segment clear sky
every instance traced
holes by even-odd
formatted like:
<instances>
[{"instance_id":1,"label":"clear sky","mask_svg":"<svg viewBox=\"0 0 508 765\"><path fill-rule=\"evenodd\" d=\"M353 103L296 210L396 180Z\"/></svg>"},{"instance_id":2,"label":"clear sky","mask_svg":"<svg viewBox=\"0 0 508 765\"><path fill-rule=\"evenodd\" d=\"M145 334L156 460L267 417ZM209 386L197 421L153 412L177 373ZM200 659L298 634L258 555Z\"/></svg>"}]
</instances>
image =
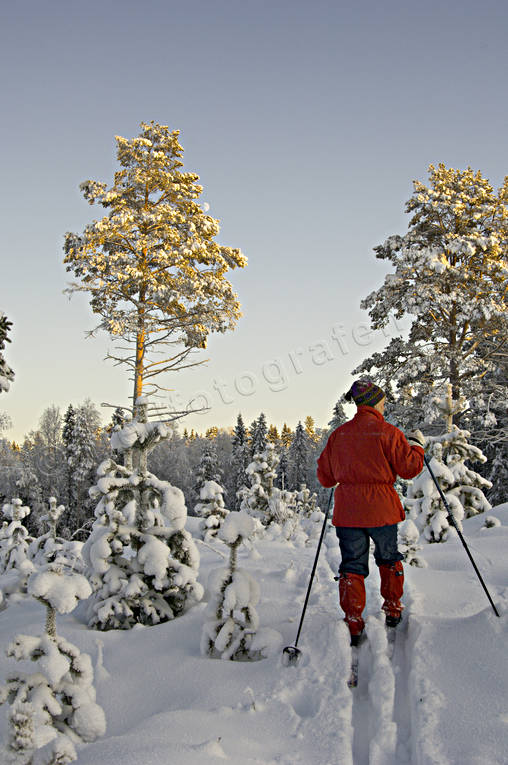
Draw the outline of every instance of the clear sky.
<instances>
[{"instance_id":1,"label":"clear sky","mask_svg":"<svg viewBox=\"0 0 508 765\"><path fill-rule=\"evenodd\" d=\"M45 406L79 404L88 396L96 403L128 404L131 387L124 372L104 360L109 338L84 339L96 321L83 294L69 299L62 293L69 278L62 263L64 232L79 231L100 212L83 201L78 186L85 178L110 182L116 166L114 135L137 136L140 122L153 120L181 131L185 168L199 173L211 214L221 220L220 242L242 249L249 259L248 267L231 275L245 313L235 332L214 337L204 355L209 365L166 378L176 402L194 396L211 407L209 413L194 416L186 423L202 431L211 424L231 426L240 410L248 423L263 410L272 423L293 425L308 414L325 426L335 402L351 381L350 370L387 340L365 335L360 300L381 285L387 266L374 258L372 248L390 235L408 230L404 204L411 194L413 179L426 180L429 163L480 170L497 188L507 171L507 59L508 7L505 0L424 0L357 0L269 0L99 0L19 0L0 9L1 102L1 308L15 324L5 356L17 374L9 394L1 394L0 405L14 421L6 436L18 440L36 424Z\"/></svg>"}]
</instances>

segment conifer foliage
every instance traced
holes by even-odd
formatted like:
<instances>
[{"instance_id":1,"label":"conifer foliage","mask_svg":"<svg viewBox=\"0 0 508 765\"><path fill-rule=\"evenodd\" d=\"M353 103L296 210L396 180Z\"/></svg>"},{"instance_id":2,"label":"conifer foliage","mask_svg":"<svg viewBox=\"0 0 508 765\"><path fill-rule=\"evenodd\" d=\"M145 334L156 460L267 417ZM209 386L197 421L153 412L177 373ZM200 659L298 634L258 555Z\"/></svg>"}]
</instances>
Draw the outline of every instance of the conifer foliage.
<instances>
[{"instance_id":1,"label":"conifer foliage","mask_svg":"<svg viewBox=\"0 0 508 765\"><path fill-rule=\"evenodd\" d=\"M8 391L11 383L14 379L14 373L3 357L3 352L6 342L11 342L8 336L12 324L2 312L0 312L0 393Z\"/></svg>"},{"instance_id":2,"label":"conifer foliage","mask_svg":"<svg viewBox=\"0 0 508 765\"><path fill-rule=\"evenodd\" d=\"M310 439L301 422L298 422L288 453L289 471L289 487L293 490L298 490L302 484L306 484L309 470Z\"/></svg>"},{"instance_id":3,"label":"conifer foliage","mask_svg":"<svg viewBox=\"0 0 508 765\"><path fill-rule=\"evenodd\" d=\"M26 593L28 578L34 569L29 550L31 538L22 520L30 514L30 508L24 505L18 497L3 505L2 512L5 520L0 531L0 609L5 608L11 599L15 600Z\"/></svg>"},{"instance_id":4,"label":"conifer foliage","mask_svg":"<svg viewBox=\"0 0 508 765\"><path fill-rule=\"evenodd\" d=\"M247 480L246 470L250 462L250 450L248 442L247 432L241 415L239 413L232 440L231 469L230 469L228 485L229 491L229 506L235 510L239 510L241 503L240 490L246 484Z\"/></svg>"},{"instance_id":5,"label":"conifer foliage","mask_svg":"<svg viewBox=\"0 0 508 765\"><path fill-rule=\"evenodd\" d=\"M212 481L220 485L221 481L222 475L218 462L218 457L216 448L212 440L209 439L201 456L199 464L196 471L196 482L194 491L199 502L201 495L201 490L205 483Z\"/></svg>"},{"instance_id":6,"label":"conifer foliage","mask_svg":"<svg viewBox=\"0 0 508 765\"><path fill-rule=\"evenodd\" d=\"M277 474L278 457L272 444L268 444L262 453L256 453L247 468L246 473L251 487L244 487L240 492L242 509L265 525L269 525L271 518L270 501L275 492L275 481Z\"/></svg>"},{"instance_id":7,"label":"conifer foliage","mask_svg":"<svg viewBox=\"0 0 508 765\"><path fill-rule=\"evenodd\" d=\"M440 435L426 437L426 447L430 457L431 468L439 482L455 519L459 527L463 518L472 516L490 509L490 504L484 494L484 489L491 488L491 483L466 464L466 462L478 462L483 463L487 460L479 448L469 443L470 432L460 429L451 421L456 405L452 398L450 384L447 394L441 398L435 398L434 403L439 412L444 416L447 423L447 431ZM446 510L426 465L422 472L409 485L405 505L409 512L409 518L416 526L428 542L445 542L454 531L450 526Z\"/></svg>"},{"instance_id":8,"label":"conifer foliage","mask_svg":"<svg viewBox=\"0 0 508 765\"><path fill-rule=\"evenodd\" d=\"M139 623L150 625L173 619L202 598L203 589L197 581L199 554L191 536L185 529L187 513L182 491L147 471L147 454L156 443L169 436L169 429L160 422L147 422L147 404L145 399L138 399L135 418L112 433L111 447L123 455L124 465L119 465L110 458L99 466L97 483L90 494L99 501L95 513L96 518L90 535L82 549L94 591L89 610L89 624L103 630L114 629L128 629Z\"/></svg>"},{"instance_id":9,"label":"conifer foliage","mask_svg":"<svg viewBox=\"0 0 508 765\"><path fill-rule=\"evenodd\" d=\"M232 660L259 659L278 649L282 638L276 631L268 628L258 631L259 618L255 607L260 600L260 587L248 572L237 567L238 549L242 542L251 538L255 531L255 520L244 512L229 514L217 536L229 547L230 553L228 567L215 570L211 572L208 583L208 589L211 595L207 610L208 619L204 624L201 642L202 653L213 657Z\"/></svg>"},{"instance_id":10,"label":"conifer foliage","mask_svg":"<svg viewBox=\"0 0 508 765\"><path fill-rule=\"evenodd\" d=\"M375 249L376 257L390 261L396 270L386 276L383 286L368 296L361 305L370 311L372 328L379 329L386 325L392 313L398 318L409 315L412 322L407 339L394 337L383 352L375 354L363 362L354 372L374 374L384 388L390 390L393 384L397 392L412 386L416 401L435 393L432 389L450 382L454 400L475 394L484 383L482 377L496 367L496 355L508 331L506 282L508 274L505 246L508 229L508 176L497 194L479 171L449 169L442 165L429 167L429 185L414 181L414 192L405 208L412 216L405 236L393 235Z\"/></svg>"},{"instance_id":11,"label":"conifer foliage","mask_svg":"<svg viewBox=\"0 0 508 765\"><path fill-rule=\"evenodd\" d=\"M204 211L198 201L203 190L197 174L183 171L183 150L179 142L179 132L153 122L141 124L140 135L130 140L117 136L117 157L121 167L109 189L106 184L89 180L80 185L89 204L99 204L109 212L106 216L89 224L82 234L68 233L65 238L65 263L80 281L72 285L71 289L90 292L92 310L101 317L99 328L128 343L132 351L111 357L132 369L134 383L134 403L143 391L143 384L150 383L159 374L188 365L187 358L192 349L205 347L210 332L223 332L233 328L240 314L238 300L225 276L228 270L247 265L241 250L217 244L215 239L219 233L219 222Z\"/></svg>"},{"instance_id":12,"label":"conifer foliage","mask_svg":"<svg viewBox=\"0 0 508 765\"><path fill-rule=\"evenodd\" d=\"M79 600L90 596L91 589L85 577L69 568L64 558L57 554L58 545L45 544L43 549L45 553L28 579L27 592L44 605L46 610L46 629L42 636L17 635L7 649L7 655L19 661L32 661L38 664L34 672L14 672L8 677L5 685L0 688L0 703L9 702L9 749L15 762L25 765L36 763L51 765L65 765L77 759L76 744L92 741L104 734L106 727L104 712L96 702L92 665L89 655L81 654L78 648L56 633L56 613L70 613ZM50 503L49 516L52 534L63 508L54 501Z\"/></svg>"},{"instance_id":13,"label":"conifer foliage","mask_svg":"<svg viewBox=\"0 0 508 765\"><path fill-rule=\"evenodd\" d=\"M200 526L204 541L208 540L216 535L229 511L225 506L223 496L224 490L217 482L212 481L205 481L200 490L200 501L195 507L195 511L196 515L202 518Z\"/></svg>"},{"instance_id":14,"label":"conifer foliage","mask_svg":"<svg viewBox=\"0 0 508 765\"><path fill-rule=\"evenodd\" d=\"M261 413L258 418L258 419L253 422L250 427L250 447L252 458L257 454L263 453L266 448L268 441L268 427L265 414Z\"/></svg>"},{"instance_id":15,"label":"conifer foliage","mask_svg":"<svg viewBox=\"0 0 508 765\"><path fill-rule=\"evenodd\" d=\"M345 413L343 403L343 396L336 403L333 409L332 415L332 419L328 423L330 430L332 431L346 422L348 418Z\"/></svg>"}]
</instances>

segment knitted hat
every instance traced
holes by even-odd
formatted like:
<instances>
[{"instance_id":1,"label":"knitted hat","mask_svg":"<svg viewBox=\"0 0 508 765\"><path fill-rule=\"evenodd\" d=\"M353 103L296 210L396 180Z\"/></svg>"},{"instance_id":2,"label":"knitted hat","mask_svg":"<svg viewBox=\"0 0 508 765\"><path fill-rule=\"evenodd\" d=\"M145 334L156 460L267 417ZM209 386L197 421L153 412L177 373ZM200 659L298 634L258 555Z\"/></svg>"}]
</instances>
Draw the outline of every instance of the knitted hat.
<instances>
[{"instance_id":1,"label":"knitted hat","mask_svg":"<svg viewBox=\"0 0 508 765\"><path fill-rule=\"evenodd\" d=\"M369 380L359 380L354 382L350 390L345 394L345 398L348 402L353 400L357 406L366 405L374 407L377 403L383 399L386 395L382 389L373 382Z\"/></svg>"}]
</instances>

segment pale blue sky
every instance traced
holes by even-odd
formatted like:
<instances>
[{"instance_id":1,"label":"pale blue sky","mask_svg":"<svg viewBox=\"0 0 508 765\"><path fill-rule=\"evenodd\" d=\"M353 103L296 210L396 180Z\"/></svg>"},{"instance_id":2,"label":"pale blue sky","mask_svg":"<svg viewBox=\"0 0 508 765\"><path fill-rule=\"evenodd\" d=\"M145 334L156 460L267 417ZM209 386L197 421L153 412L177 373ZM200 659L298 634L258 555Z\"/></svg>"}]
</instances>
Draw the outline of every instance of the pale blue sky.
<instances>
[{"instance_id":1,"label":"pale blue sky","mask_svg":"<svg viewBox=\"0 0 508 765\"><path fill-rule=\"evenodd\" d=\"M243 249L250 265L231 276L245 312L236 331L210 341L207 366L166 379L184 399L203 391L212 411L192 418L188 424L202 430L212 423L231 426L240 410L248 423L264 409L271 422L292 424L309 414L325 426L334 403L350 381L353 366L384 342L382 338L369 342L357 325L368 318L359 308L360 300L381 284L387 267L373 258L372 247L408 227L403 205L411 194L413 178L425 180L430 162L479 169L497 188L507 171L507 6L502 0L415 3L407 0L358 2L227 0L62 1L18 0L0 10L2 192L2 285L0 307L15 324L6 357L16 371L16 381L0 402L15 424L5 435L18 439L36 424L45 406L54 403L63 409L86 398L127 405L131 387L124 372L103 361L108 339L84 340L84 332L96 322L83 295L69 301L63 294L68 277L62 264L63 233L80 230L97 212L81 199L78 183L89 178L110 182L116 166L114 135L132 137L139 132L139 122L153 120L180 129L186 168L200 174L211 213L222 221L221 242ZM347 340L332 339L333 326L343 325Z\"/></svg>"}]
</instances>

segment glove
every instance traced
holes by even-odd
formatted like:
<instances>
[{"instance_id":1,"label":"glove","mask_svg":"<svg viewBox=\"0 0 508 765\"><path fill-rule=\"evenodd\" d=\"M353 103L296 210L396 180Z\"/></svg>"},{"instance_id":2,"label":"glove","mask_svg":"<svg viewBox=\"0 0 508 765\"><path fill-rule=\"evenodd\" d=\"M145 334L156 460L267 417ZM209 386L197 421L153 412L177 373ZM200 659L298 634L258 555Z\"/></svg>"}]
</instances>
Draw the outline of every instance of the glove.
<instances>
[{"instance_id":1,"label":"glove","mask_svg":"<svg viewBox=\"0 0 508 765\"><path fill-rule=\"evenodd\" d=\"M425 438L420 430L416 429L416 430L407 433L406 438L410 445L417 445L423 448L425 444Z\"/></svg>"}]
</instances>

